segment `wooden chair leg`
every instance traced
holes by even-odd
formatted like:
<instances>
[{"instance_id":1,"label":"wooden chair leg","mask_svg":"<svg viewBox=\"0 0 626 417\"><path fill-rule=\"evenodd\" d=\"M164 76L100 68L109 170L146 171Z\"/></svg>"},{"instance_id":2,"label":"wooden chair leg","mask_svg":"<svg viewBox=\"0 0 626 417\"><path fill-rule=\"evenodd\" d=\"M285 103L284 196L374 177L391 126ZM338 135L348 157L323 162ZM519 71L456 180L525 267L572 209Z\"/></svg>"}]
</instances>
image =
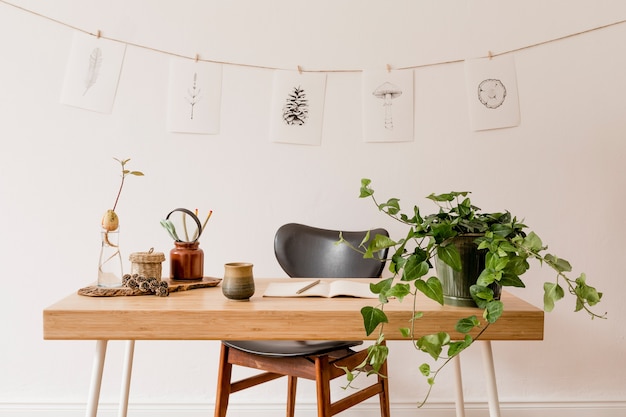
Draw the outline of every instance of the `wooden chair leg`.
<instances>
[{"instance_id":1,"label":"wooden chair leg","mask_svg":"<svg viewBox=\"0 0 626 417\"><path fill-rule=\"evenodd\" d=\"M390 417L389 388L388 383L387 360L382 365L380 371L381 375L378 375L378 381L381 386L382 391L379 395L380 407L381 413L381 417Z\"/></svg>"},{"instance_id":2,"label":"wooden chair leg","mask_svg":"<svg viewBox=\"0 0 626 417\"><path fill-rule=\"evenodd\" d=\"M330 376L328 355L317 356L315 361L316 373L317 402L318 412L318 417L331 417L330 388Z\"/></svg>"},{"instance_id":3,"label":"wooden chair leg","mask_svg":"<svg viewBox=\"0 0 626 417\"><path fill-rule=\"evenodd\" d=\"M218 378L215 409L214 417L225 417L226 415L229 400L232 369L232 364L228 363L228 356L229 348L222 343L218 371Z\"/></svg>"},{"instance_id":4,"label":"wooden chair leg","mask_svg":"<svg viewBox=\"0 0 626 417\"><path fill-rule=\"evenodd\" d=\"M294 417L295 411L296 396L297 386L297 377L292 376L288 376L288 383L287 402L286 417Z\"/></svg>"}]
</instances>

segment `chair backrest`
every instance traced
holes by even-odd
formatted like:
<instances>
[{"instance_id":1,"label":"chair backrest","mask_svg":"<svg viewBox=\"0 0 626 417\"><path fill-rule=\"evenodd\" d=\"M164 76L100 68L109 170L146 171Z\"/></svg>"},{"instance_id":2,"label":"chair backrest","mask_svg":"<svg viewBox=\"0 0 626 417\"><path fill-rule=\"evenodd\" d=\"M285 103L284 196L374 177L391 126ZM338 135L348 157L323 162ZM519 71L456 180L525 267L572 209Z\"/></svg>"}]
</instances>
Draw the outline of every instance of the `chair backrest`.
<instances>
[{"instance_id":1,"label":"chair backrest","mask_svg":"<svg viewBox=\"0 0 626 417\"><path fill-rule=\"evenodd\" d=\"M295 223L291 223L281 226L276 233L274 243L274 251L279 264L290 277L297 278L365 278L380 277L386 263L387 249L378 253L374 259L364 259L362 254L354 250L345 244L336 244L339 240L339 230L322 229ZM342 231L343 238L355 247L358 247L368 231ZM389 236L385 229L378 228L370 231L371 239L377 234Z\"/></svg>"}]
</instances>

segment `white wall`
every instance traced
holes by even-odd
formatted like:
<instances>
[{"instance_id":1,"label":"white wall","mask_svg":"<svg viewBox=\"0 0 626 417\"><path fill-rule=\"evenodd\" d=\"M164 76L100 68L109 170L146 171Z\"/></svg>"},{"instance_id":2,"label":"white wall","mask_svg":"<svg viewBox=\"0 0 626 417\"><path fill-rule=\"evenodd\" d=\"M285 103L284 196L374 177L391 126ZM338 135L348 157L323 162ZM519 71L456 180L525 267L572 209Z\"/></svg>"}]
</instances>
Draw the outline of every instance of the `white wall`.
<instances>
[{"instance_id":1,"label":"white wall","mask_svg":"<svg viewBox=\"0 0 626 417\"><path fill-rule=\"evenodd\" d=\"M571 299L546 316L544 342L494 344L500 396L510 415L523 407L549 409L582 408L582 415L613 416L626 410L626 359L622 270L626 169L622 159L626 153L626 55L623 51L626 23L515 52L522 121L518 128L470 132L462 62L416 68L414 142L379 144L362 142L359 72L328 72L322 146L272 144L268 135L272 71L236 65L224 66L220 135L169 134L165 126L169 55L128 45L113 113L101 114L58 104L73 32L71 28L0 2L0 214L3 223L0 256L4 292L0 306L0 415L14 415L26 409L32 415L79 415L86 400L94 342L42 340L42 309L95 279L99 245L99 219L115 198L119 177L113 157L132 158L131 168L145 171L146 177L128 179L118 208L124 254L153 248L168 253L172 243L158 223L175 206L215 210L203 242L207 275L220 276L225 261L253 261L257 277L285 276L273 258L272 235L280 224L291 221L349 229L385 226L395 233L402 230L379 215L369 201L357 199L360 177L371 177L380 198L400 197L405 204L428 204L423 197L429 193L472 189L474 202L487 211L508 209L524 218L555 253L567 259L606 295L600 309L608 311L610 320L592 320L572 312ZM120 40L188 56L281 69L334 70L418 66L508 51L626 19L626 3L619 1L385 1L180 1L58 1L14 0L15 4L76 27ZM147 409L156 403L175 415L192 415L194 409L210 410L215 388L218 342L138 342L130 401ZM416 367L423 361L406 344L393 343L390 364L392 399L396 411L409 413L425 389ZM482 402L485 398L479 351L469 351L463 361L467 401ZM104 405L117 402L122 343L111 343L101 398ZM237 396L232 406L276 412L278 386ZM542 301L541 283L552 276L545 268L528 274L528 289L518 294L540 307ZM430 399L451 416L453 395L449 375L443 375ZM312 389L299 392L305 405L314 402Z\"/></svg>"}]
</instances>

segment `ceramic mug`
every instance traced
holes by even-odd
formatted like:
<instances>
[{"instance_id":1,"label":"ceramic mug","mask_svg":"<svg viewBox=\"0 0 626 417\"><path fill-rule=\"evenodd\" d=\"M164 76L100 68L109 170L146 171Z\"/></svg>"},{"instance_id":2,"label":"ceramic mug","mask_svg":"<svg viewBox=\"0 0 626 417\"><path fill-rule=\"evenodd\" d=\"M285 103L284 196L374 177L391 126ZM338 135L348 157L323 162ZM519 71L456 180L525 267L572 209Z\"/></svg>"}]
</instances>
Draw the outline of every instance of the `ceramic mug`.
<instances>
[{"instance_id":1,"label":"ceramic mug","mask_svg":"<svg viewBox=\"0 0 626 417\"><path fill-rule=\"evenodd\" d=\"M252 268L254 264L242 262L233 262L224 264L225 270L221 286L224 296L230 300L247 301L254 294L255 290Z\"/></svg>"}]
</instances>

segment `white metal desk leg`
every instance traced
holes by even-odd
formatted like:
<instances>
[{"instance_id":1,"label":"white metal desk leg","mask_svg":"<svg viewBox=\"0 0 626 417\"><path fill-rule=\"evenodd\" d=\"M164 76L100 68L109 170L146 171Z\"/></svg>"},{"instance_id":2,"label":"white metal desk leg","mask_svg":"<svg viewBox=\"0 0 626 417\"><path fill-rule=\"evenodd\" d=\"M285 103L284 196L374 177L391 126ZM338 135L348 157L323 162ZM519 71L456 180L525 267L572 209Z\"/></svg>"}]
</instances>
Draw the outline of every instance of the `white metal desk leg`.
<instances>
[{"instance_id":1,"label":"white metal desk leg","mask_svg":"<svg viewBox=\"0 0 626 417\"><path fill-rule=\"evenodd\" d=\"M131 378L133 361L134 356L134 352L135 340L128 340L126 346L123 369L122 380L121 392L118 413L118 417L126 417L127 415L129 395Z\"/></svg>"},{"instance_id":2,"label":"white metal desk leg","mask_svg":"<svg viewBox=\"0 0 626 417\"><path fill-rule=\"evenodd\" d=\"M456 410L456 417L465 417L464 406L464 400L463 389L461 368L460 359L460 355L456 355L452 361L455 375L455 382L456 396L455 400Z\"/></svg>"},{"instance_id":3,"label":"white metal desk leg","mask_svg":"<svg viewBox=\"0 0 626 417\"><path fill-rule=\"evenodd\" d=\"M490 341L482 341L483 353L483 359L485 370L489 403L489 411L491 417L500 417L500 406L499 402L496 382L495 371L491 343Z\"/></svg>"},{"instance_id":4,"label":"white metal desk leg","mask_svg":"<svg viewBox=\"0 0 626 417\"><path fill-rule=\"evenodd\" d=\"M92 373L88 398L86 413L86 417L96 417L97 413L103 372L107 346L107 340L98 340L96 344L96 349L93 362Z\"/></svg>"}]
</instances>

